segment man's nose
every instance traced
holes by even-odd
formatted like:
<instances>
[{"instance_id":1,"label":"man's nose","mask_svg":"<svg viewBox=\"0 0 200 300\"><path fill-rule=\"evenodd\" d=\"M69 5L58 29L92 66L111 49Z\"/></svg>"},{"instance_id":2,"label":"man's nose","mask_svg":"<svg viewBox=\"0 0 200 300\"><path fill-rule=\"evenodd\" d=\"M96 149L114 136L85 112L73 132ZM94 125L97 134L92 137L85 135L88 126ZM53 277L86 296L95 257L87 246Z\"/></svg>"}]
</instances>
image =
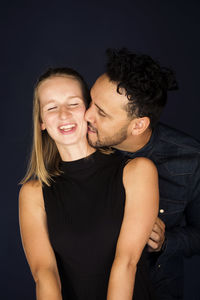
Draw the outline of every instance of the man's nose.
<instances>
[{"instance_id":1,"label":"man's nose","mask_svg":"<svg viewBox=\"0 0 200 300\"><path fill-rule=\"evenodd\" d=\"M85 120L88 122L93 123L94 122L94 118L93 113L92 104L87 110L85 114Z\"/></svg>"}]
</instances>

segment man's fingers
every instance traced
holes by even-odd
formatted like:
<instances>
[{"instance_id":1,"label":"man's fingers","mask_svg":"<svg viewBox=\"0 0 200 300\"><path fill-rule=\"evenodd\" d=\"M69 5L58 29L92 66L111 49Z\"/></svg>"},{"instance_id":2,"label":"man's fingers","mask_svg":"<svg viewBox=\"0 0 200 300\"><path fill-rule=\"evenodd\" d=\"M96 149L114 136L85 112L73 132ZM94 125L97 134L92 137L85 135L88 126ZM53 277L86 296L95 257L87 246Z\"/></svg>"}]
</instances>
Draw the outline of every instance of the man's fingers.
<instances>
[{"instance_id":1,"label":"man's fingers","mask_svg":"<svg viewBox=\"0 0 200 300\"><path fill-rule=\"evenodd\" d=\"M152 232L158 233L160 236L163 232L163 229L157 224L155 223L152 230L154 231Z\"/></svg>"},{"instance_id":2,"label":"man's fingers","mask_svg":"<svg viewBox=\"0 0 200 300\"><path fill-rule=\"evenodd\" d=\"M165 223L158 217L157 217L156 221L155 225L156 223L164 232L165 230Z\"/></svg>"},{"instance_id":3,"label":"man's fingers","mask_svg":"<svg viewBox=\"0 0 200 300\"><path fill-rule=\"evenodd\" d=\"M149 239L147 244L152 250L153 251L157 250L158 246L158 245L159 244L154 241L150 239Z\"/></svg>"},{"instance_id":4,"label":"man's fingers","mask_svg":"<svg viewBox=\"0 0 200 300\"><path fill-rule=\"evenodd\" d=\"M154 241L155 242L159 242L161 239L161 235L153 231L152 232L150 236L150 239Z\"/></svg>"},{"instance_id":5,"label":"man's fingers","mask_svg":"<svg viewBox=\"0 0 200 300\"><path fill-rule=\"evenodd\" d=\"M157 219L154 225L149 239L147 244L148 246L148 251L151 252L156 252L160 251L161 248L164 240L165 238L165 225L163 221L158 218Z\"/></svg>"},{"instance_id":6,"label":"man's fingers","mask_svg":"<svg viewBox=\"0 0 200 300\"><path fill-rule=\"evenodd\" d=\"M148 251L151 252L157 252L161 250L163 242L163 240L161 240L158 242L155 241L150 238L148 241L147 246L148 244Z\"/></svg>"}]
</instances>

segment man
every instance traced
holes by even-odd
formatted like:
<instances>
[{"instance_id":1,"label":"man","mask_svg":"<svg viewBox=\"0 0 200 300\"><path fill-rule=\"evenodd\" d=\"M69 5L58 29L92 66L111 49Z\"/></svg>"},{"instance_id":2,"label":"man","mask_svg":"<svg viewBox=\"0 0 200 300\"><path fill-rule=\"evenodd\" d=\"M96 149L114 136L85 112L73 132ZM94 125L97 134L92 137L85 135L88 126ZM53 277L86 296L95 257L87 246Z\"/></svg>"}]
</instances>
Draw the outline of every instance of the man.
<instances>
[{"instance_id":1,"label":"man","mask_svg":"<svg viewBox=\"0 0 200 300\"><path fill-rule=\"evenodd\" d=\"M173 72L167 68L163 68L149 56L134 54L125 49L118 50L107 50L108 60L106 72L98 78L91 90L92 103L86 114L86 119L89 123L88 138L91 145L95 147L111 146L119 150L128 157L133 158L139 156L144 156L153 160L157 167L159 175L160 199L159 215L155 224L148 243L149 256L152 278L158 298L162 300L183 299L183 257L200 254L200 143L187 135L158 122L161 112L167 101L167 91L177 89L177 84Z\"/></svg>"}]
</instances>

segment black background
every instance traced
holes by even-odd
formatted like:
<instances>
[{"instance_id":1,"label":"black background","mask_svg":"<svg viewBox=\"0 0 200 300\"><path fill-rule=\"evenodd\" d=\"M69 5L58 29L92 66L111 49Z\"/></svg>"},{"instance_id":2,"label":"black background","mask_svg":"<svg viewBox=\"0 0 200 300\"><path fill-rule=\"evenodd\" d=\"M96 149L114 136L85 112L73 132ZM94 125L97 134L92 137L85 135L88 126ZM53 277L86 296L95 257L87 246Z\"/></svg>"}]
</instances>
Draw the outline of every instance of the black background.
<instances>
[{"instance_id":1,"label":"black background","mask_svg":"<svg viewBox=\"0 0 200 300\"><path fill-rule=\"evenodd\" d=\"M200 23L199 19L200 5L199 0L181 1L177 0L159 1L144 0L130 1L126 0L116 1L67 1L58 1L41 2L33 1L1 1L0 10L0 28L1 50L0 54L1 92L1 116L0 120L1 130L1 195L0 238L1 242L0 253L0 299L34 299L34 284L21 246L18 222L18 183L25 173L26 164L30 148L32 119L32 94L34 82L40 73L50 66L70 66L81 72L90 85L104 70L105 57L104 52L107 47L120 47L125 46L134 51L145 53L160 61L163 66L172 67L176 72L180 90L169 94L169 100L166 108L162 116L163 121L200 139L199 116L200 111L199 92L200 81L199 76L200 62L199 58L200 48ZM200 257L194 257L185 262L185 299L200 300Z\"/></svg>"}]
</instances>

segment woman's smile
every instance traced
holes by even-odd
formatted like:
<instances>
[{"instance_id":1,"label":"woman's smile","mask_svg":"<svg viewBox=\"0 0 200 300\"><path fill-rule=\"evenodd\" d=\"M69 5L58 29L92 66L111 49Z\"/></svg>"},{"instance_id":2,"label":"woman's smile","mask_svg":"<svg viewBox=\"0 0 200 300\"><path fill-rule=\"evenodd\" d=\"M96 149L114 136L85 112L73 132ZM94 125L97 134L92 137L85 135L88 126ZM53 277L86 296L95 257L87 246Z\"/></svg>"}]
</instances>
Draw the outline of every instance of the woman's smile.
<instances>
[{"instance_id":1,"label":"woman's smile","mask_svg":"<svg viewBox=\"0 0 200 300\"><path fill-rule=\"evenodd\" d=\"M65 124L58 127L58 129L60 133L65 135L74 133L75 132L77 128L77 124L73 123L67 123L69 124Z\"/></svg>"}]
</instances>

